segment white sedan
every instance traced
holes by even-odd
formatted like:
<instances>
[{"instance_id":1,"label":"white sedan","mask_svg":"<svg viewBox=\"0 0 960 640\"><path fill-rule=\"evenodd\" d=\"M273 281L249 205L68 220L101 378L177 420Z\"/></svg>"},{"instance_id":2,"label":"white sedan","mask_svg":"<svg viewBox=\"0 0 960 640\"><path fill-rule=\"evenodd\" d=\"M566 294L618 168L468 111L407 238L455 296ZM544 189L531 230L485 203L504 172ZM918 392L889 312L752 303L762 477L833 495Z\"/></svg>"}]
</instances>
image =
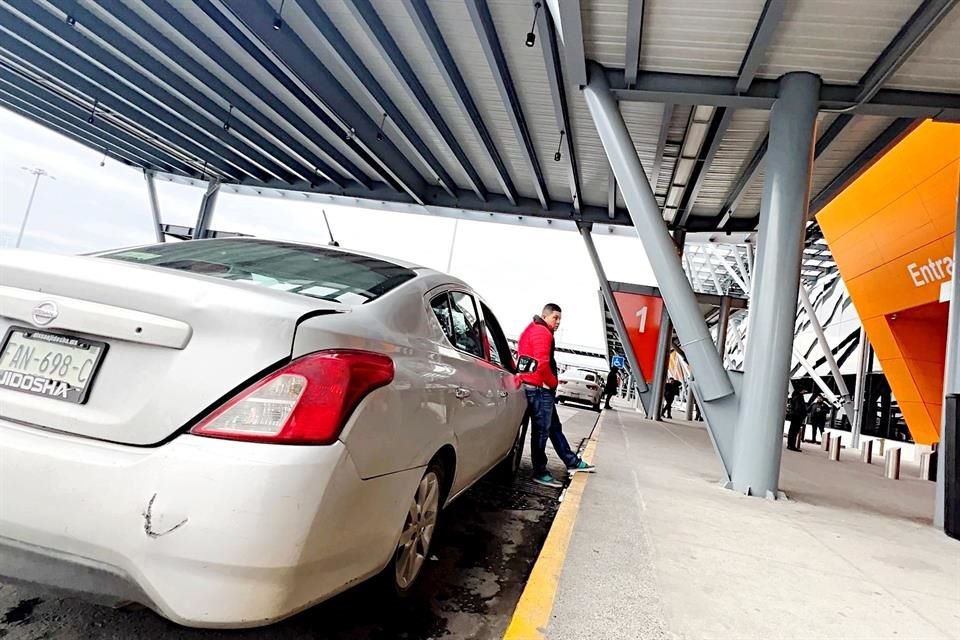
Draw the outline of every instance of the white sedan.
<instances>
[{"instance_id":1,"label":"white sedan","mask_svg":"<svg viewBox=\"0 0 960 640\"><path fill-rule=\"evenodd\" d=\"M331 248L251 239L223 239L150 246L88 257L65 257L18 251L0 253L0 576L75 593L106 604L140 602L179 624L202 627L261 626L296 613L375 575L401 595L412 588L425 563L441 508L497 466L507 477L516 473L522 451L525 404L504 335L489 307L462 282L426 269Z\"/></svg>"},{"instance_id":2,"label":"white sedan","mask_svg":"<svg viewBox=\"0 0 960 640\"><path fill-rule=\"evenodd\" d=\"M604 382L598 373L591 370L574 368L565 370L559 377L559 386L557 392L558 401L574 401L589 404L595 411L599 411L603 395Z\"/></svg>"}]
</instances>

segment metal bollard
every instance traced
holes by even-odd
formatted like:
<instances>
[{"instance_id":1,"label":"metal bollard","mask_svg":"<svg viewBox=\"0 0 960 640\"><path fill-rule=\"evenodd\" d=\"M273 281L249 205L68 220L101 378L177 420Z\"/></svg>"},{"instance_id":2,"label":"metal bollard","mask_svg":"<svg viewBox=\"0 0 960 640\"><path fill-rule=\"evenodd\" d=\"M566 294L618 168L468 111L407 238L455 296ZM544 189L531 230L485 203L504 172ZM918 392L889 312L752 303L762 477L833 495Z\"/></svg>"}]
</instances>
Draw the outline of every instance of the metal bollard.
<instances>
[{"instance_id":1,"label":"metal bollard","mask_svg":"<svg viewBox=\"0 0 960 640\"><path fill-rule=\"evenodd\" d=\"M830 447L828 451L829 455L829 459L832 461L840 461L840 454L842 446L842 440L840 436L836 436L838 437L831 439Z\"/></svg>"},{"instance_id":2,"label":"metal bollard","mask_svg":"<svg viewBox=\"0 0 960 640\"><path fill-rule=\"evenodd\" d=\"M885 460L886 460L885 469L885 477L888 479L898 480L900 476L901 448L891 448L886 451Z\"/></svg>"},{"instance_id":3,"label":"metal bollard","mask_svg":"<svg viewBox=\"0 0 960 640\"><path fill-rule=\"evenodd\" d=\"M876 441L878 444L878 448L877 455L881 457L885 457L885 440L881 438Z\"/></svg>"},{"instance_id":4,"label":"metal bollard","mask_svg":"<svg viewBox=\"0 0 960 640\"><path fill-rule=\"evenodd\" d=\"M861 461L867 464L872 464L873 450L873 441L862 441L861 444Z\"/></svg>"},{"instance_id":5,"label":"metal bollard","mask_svg":"<svg viewBox=\"0 0 960 640\"><path fill-rule=\"evenodd\" d=\"M821 445L821 450L829 452L830 450L831 444L830 444L833 434L829 433L824 433L822 438Z\"/></svg>"},{"instance_id":6,"label":"metal bollard","mask_svg":"<svg viewBox=\"0 0 960 640\"><path fill-rule=\"evenodd\" d=\"M926 452L921 454L920 467L920 471L919 475L920 479L930 481L936 481L935 463L934 452Z\"/></svg>"}]
</instances>

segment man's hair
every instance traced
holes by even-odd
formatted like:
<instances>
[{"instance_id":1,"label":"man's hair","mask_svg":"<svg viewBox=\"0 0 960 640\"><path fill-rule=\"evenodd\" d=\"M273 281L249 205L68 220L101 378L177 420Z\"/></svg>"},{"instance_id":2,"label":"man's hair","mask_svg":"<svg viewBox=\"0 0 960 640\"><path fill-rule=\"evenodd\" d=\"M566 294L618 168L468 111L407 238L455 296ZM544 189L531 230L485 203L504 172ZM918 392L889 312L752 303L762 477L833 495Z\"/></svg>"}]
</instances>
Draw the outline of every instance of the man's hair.
<instances>
[{"instance_id":1,"label":"man's hair","mask_svg":"<svg viewBox=\"0 0 960 640\"><path fill-rule=\"evenodd\" d=\"M554 303L549 303L544 306L542 313L542 317L545 317L555 312L562 313L560 306Z\"/></svg>"}]
</instances>

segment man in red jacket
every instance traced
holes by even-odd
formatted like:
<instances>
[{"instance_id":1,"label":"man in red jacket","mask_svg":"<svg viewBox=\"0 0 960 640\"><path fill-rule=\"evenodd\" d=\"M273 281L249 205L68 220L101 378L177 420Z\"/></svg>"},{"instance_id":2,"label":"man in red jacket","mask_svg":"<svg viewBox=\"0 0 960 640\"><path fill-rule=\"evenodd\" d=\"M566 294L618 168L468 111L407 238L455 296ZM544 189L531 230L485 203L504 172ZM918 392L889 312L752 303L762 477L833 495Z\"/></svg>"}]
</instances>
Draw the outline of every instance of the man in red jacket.
<instances>
[{"instance_id":1,"label":"man in red jacket","mask_svg":"<svg viewBox=\"0 0 960 640\"><path fill-rule=\"evenodd\" d=\"M580 471L593 472L595 468L581 459L572 450L562 431L562 426L555 407L558 382L554 335L561 323L561 308L553 303L545 305L541 316L535 316L532 322L521 335L518 344L518 357L525 356L537 362L534 372L519 375L528 401L528 410L533 428L531 435L532 458L534 469L534 483L557 488L564 486L547 471L546 443L548 438L571 474Z\"/></svg>"}]
</instances>

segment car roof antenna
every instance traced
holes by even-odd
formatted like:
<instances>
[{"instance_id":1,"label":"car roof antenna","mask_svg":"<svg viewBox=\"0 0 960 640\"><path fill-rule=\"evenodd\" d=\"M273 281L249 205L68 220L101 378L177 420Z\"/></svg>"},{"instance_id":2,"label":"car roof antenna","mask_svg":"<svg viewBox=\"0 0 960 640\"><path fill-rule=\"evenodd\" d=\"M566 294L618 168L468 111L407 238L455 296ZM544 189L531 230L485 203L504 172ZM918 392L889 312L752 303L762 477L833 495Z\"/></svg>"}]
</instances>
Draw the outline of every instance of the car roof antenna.
<instances>
[{"instance_id":1,"label":"car roof antenna","mask_svg":"<svg viewBox=\"0 0 960 640\"><path fill-rule=\"evenodd\" d=\"M328 234L330 238L329 246L340 247L339 243L335 240L332 231L327 215L325 210L322 210L323 217L327 228Z\"/></svg>"}]
</instances>

